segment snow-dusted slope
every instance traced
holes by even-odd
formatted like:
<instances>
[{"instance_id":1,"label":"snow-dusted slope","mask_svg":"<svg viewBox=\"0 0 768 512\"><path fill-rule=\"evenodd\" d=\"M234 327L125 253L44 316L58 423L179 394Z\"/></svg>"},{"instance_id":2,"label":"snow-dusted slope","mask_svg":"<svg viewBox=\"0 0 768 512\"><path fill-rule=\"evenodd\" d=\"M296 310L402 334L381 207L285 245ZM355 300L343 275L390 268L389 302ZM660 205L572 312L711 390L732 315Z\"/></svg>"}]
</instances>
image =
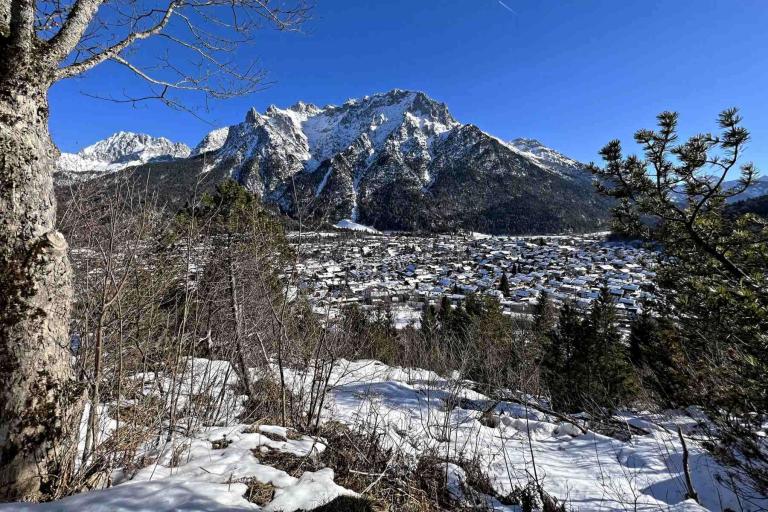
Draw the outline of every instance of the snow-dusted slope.
<instances>
[{"instance_id":1,"label":"snow-dusted slope","mask_svg":"<svg viewBox=\"0 0 768 512\"><path fill-rule=\"evenodd\" d=\"M729 202L736 202L758 197L768 195L768 176L761 176L754 180L748 189L742 193L735 196L729 199ZM728 189L740 187L738 180L730 180L732 181L726 181L723 185L724 189Z\"/></svg>"},{"instance_id":2,"label":"snow-dusted slope","mask_svg":"<svg viewBox=\"0 0 768 512\"><path fill-rule=\"evenodd\" d=\"M258 155L273 146L285 145L284 152L288 155L297 158L302 170L313 171L324 161L349 148L356 142L366 140L374 150L380 150L389 141L402 143L409 139L414 143L421 142L428 146L429 139L458 125L445 106L430 99L424 93L396 90L390 92L347 101L341 106L330 105L320 108L314 105L300 102L284 110L271 105L263 115L252 108L248 113L245 122L230 128L230 136L223 145L219 159L236 158L243 162ZM410 137L394 137L399 141L389 140L393 132L404 127L410 128Z\"/></svg>"},{"instance_id":3,"label":"snow-dusted slope","mask_svg":"<svg viewBox=\"0 0 768 512\"><path fill-rule=\"evenodd\" d=\"M474 390L471 382L444 378L428 370L388 366L373 360L354 361L338 360L326 379L329 393L323 405L322 422L340 422L378 442L407 465L415 468L418 459L426 455L447 461L447 480L466 485L459 462L475 461L496 494L506 495L537 478L546 492L565 504L565 510L608 512L701 512L713 510L765 511L768 498L749 487L740 475L719 463L704 447L706 417L694 408L662 414L618 412L613 419L627 430L612 437L590 430L587 422L578 426L538 410L534 398L530 403L493 399ZM323 461L322 453L336 448L329 442L275 426L239 424L232 413L223 424L181 433L145 447L148 464L134 472L115 470L111 488L86 492L50 503L0 503L0 511L57 512L103 511L116 512L230 512L242 510L297 512L329 503L335 497L356 494L336 484L332 466L315 471L302 464L297 475L287 474L278 457L265 458L268 452ZM235 413L246 400L239 394L236 373L227 361L190 360L180 387L180 411L187 400L211 397L231 406L222 410ZM310 374L286 369L286 384L296 397L316 384ZM275 489L262 508L246 499L250 495L246 483L254 480ZM142 374L146 394L170 385L171 375ZM681 436L686 440L690 477L700 503L687 498ZM519 512L520 507L488 501L488 511ZM478 509L458 500L456 510ZM224 446L214 444L226 439Z\"/></svg>"},{"instance_id":4,"label":"snow-dusted slope","mask_svg":"<svg viewBox=\"0 0 768 512\"><path fill-rule=\"evenodd\" d=\"M229 131L229 127L221 127L223 128L218 128L208 133L192 151L190 155L193 157L205 153L215 151L221 148L226 141Z\"/></svg>"},{"instance_id":5,"label":"snow-dusted slope","mask_svg":"<svg viewBox=\"0 0 768 512\"><path fill-rule=\"evenodd\" d=\"M344 218L380 229L450 229L461 227L496 232L557 231L599 227L606 211L586 179L573 180L585 176L582 165L547 148L518 147L501 141L470 124L458 123L444 105L421 92L396 90L346 101L343 105L321 107L300 102L286 109L270 106L263 114L251 108L242 123L229 127L223 145L215 152L207 169L227 170L233 178L290 215L335 223ZM211 132L201 144L208 152L219 143L223 135ZM537 226L537 217L545 224Z\"/></svg>"},{"instance_id":6,"label":"snow-dusted slope","mask_svg":"<svg viewBox=\"0 0 768 512\"><path fill-rule=\"evenodd\" d=\"M232 175L269 198L277 198L284 193L286 181L301 172L313 173L323 167L320 177L314 185L314 193L318 197L326 187L332 170L322 165L340 157L354 167L348 177L355 192L366 171L374 162L376 155L386 151L395 152L404 157L430 159L429 151L435 138L460 124L449 113L446 106L431 99L422 93L397 90L348 101L341 106L330 105L321 108L314 105L300 102L286 109L271 106L263 114L253 109L248 112L244 122L229 128L227 137L218 153L216 164L232 166Z\"/></svg>"},{"instance_id":7,"label":"snow-dusted slope","mask_svg":"<svg viewBox=\"0 0 768 512\"><path fill-rule=\"evenodd\" d=\"M504 142L473 125L459 123L444 105L421 92L396 89L325 107L299 102L289 108L270 107L263 113L251 108L241 123L211 131L192 152L167 140L120 133L75 155L63 155L59 163L59 176L87 177L160 158L207 155L192 166L181 166L219 179L228 175L288 215L310 222L333 224L345 219L381 230L445 230L464 229L494 233L520 234L602 230L609 217L607 201L596 194L581 164L533 141ZM164 165L153 168L153 175L175 172Z\"/></svg>"},{"instance_id":8,"label":"snow-dusted slope","mask_svg":"<svg viewBox=\"0 0 768 512\"><path fill-rule=\"evenodd\" d=\"M363 225L354 222L348 219L344 219L336 223L334 227L339 229L355 231L360 231L368 233L379 233L379 231L373 228Z\"/></svg>"},{"instance_id":9,"label":"snow-dusted slope","mask_svg":"<svg viewBox=\"0 0 768 512\"><path fill-rule=\"evenodd\" d=\"M56 170L66 178L77 179L78 175L90 177L95 174L107 172L113 172L128 167L138 165L153 161L168 160L178 158L185 158L190 155L190 150L185 144L175 143L163 137L154 137L147 135L121 131L105 139L87 147L75 154L71 153L62 153L56 164Z\"/></svg>"},{"instance_id":10,"label":"snow-dusted slope","mask_svg":"<svg viewBox=\"0 0 768 512\"><path fill-rule=\"evenodd\" d=\"M534 139L526 138L518 138L508 142L509 146L518 153L532 160L542 167L552 172L569 178L584 179L588 179L589 175L584 164L568 157Z\"/></svg>"}]
</instances>

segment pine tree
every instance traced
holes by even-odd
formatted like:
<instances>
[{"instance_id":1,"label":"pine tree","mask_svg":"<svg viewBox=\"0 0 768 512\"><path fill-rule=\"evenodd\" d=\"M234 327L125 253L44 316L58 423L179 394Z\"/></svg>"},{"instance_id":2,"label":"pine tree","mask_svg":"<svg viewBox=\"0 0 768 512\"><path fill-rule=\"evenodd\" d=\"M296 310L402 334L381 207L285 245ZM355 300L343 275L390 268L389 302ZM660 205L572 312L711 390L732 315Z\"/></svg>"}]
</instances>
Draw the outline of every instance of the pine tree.
<instances>
[{"instance_id":1,"label":"pine tree","mask_svg":"<svg viewBox=\"0 0 768 512\"><path fill-rule=\"evenodd\" d=\"M605 164L602 168L591 165L600 192L617 199L613 213L615 230L661 242L664 250L656 278L659 313L675 312L675 324L667 322L658 330L659 339L649 338L659 348L645 354L657 356L643 362L651 370L657 387L664 393L683 397L684 402L701 404L716 425L717 451L753 478L756 488L768 489L768 463L753 467L754 457L744 455L760 453L765 440L754 434L761 429L765 416L754 412L768 410L768 360L765 356L768 325L768 223L752 214L741 214L730 206L733 198L749 189L758 176L754 164L741 160L751 137L736 109L727 109L718 116L719 134L702 133L683 141L678 137L678 113L664 112L658 115L658 128L637 130L634 140L643 147L643 157L624 156L619 140L610 141L600 152ZM733 173L738 175L738 186L724 185ZM672 389L663 389L673 382Z\"/></svg>"},{"instance_id":2,"label":"pine tree","mask_svg":"<svg viewBox=\"0 0 768 512\"><path fill-rule=\"evenodd\" d=\"M690 394L689 377L683 370L687 365L679 330L675 323L663 318L655 318L647 309L631 323L629 339L629 351L630 359L642 381L643 386L661 403L672 409L696 399Z\"/></svg>"},{"instance_id":3,"label":"pine tree","mask_svg":"<svg viewBox=\"0 0 768 512\"><path fill-rule=\"evenodd\" d=\"M594 302L586 324L585 334L579 356L579 364L585 371L586 380L581 384L585 397L604 407L613 407L625 404L635 391L635 375L629 360L629 354L621 339L617 326L617 314L612 296L608 288L603 288L598 298Z\"/></svg>"},{"instance_id":4,"label":"pine tree","mask_svg":"<svg viewBox=\"0 0 768 512\"><path fill-rule=\"evenodd\" d=\"M506 273L503 273L500 281L499 288L505 298L510 296L510 291L508 278Z\"/></svg>"},{"instance_id":5,"label":"pine tree","mask_svg":"<svg viewBox=\"0 0 768 512\"><path fill-rule=\"evenodd\" d=\"M472 318L462 304L458 304L456 308L452 310L449 321L446 326L447 334L460 338L466 338L467 334L472 321Z\"/></svg>"},{"instance_id":6,"label":"pine tree","mask_svg":"<svg viewBox=\"0 0 768 512\"><path fill-rule=\"evenodd\" d=\"M656 322L651 315L647 308L633 321L630 327L629 341L629 353L632 364L639 369L645 365L646 361L646 356L653 347L657 329Z\"/></svg>"},{"instance_id":7,"label":"pine tree","mask_svg":"<svg viewBox=\"0 0 768 512\"><path fill-rule=\"evenodd\" d=\"M751 137L736 109L727 109L718 116L719 134L696 135L685 141L678 139L678 113L664 112L658 115L658 128L638 130L634 140L643 147L644 158L624 155L619 140L612 141L600 151L605 167L590 165L601 193L618 199L613 214L615 226L622 233L658 241L664 245L664 254L657 278L657 296L665 311L673 310L677 312L678 335L682 337L689 360L679 370L697 384L690 389L700 394L695 401L703 405L711 415L727 422L736 416L741 421L756 411L768 411L768 360L764 357L768 327L768 226L764 220L749 214L741 215L729 206L735 196L749 189L758 176L756 167L750 162L741 161ZM723 184L735 172L739 178L737 187L728 187ZM669 200L672 189L681 192L680 201Z\"/></svg>"},{"instance_id":8,"label":"pine tree","mask_svg":"<svg viewBox=\"0 0 768 512\"><path fill-rule=\"evenodd\" d=\"M544 339L549 341L545 346L543 362L544 380L550 391L554 407L572 412L582 411L594 405L609 408L624 405L633 397L636 391L635 373L617 327L617 316L613 300L608 290L604 289L594 304L587 318L583 317L572 302L566 302L561 309L557 325ZM545 314L546 300L543 300L533 323L546 324L549 320Z\"/></svg>"},{"instance_id":9,"label":"pine tree","mask_svg":"<svg viewBox=\"0 0 768 512\"><path fill-rule=\"evenodd\" d=\"M437 321L435 307L427 302L426 301L422 309L421 318L421 331L426 340L431 340L434 338L437 328Z\"/></svg>"},{"instance_id":10,"label":"pine tree","mask_svg":"<svg viewBox=\"0 0 768 512\"><path fill-rule=\"evenodd\" d=\"M446 295L442 296L437 316L441 329L445 330L450 327L451 322L452 312L452 308L450 300Z\"/></svg>"},{"instance_id":11,"label":"pine tree","mask_svg":"<svg viewBox=\"0 0 768 512\"><path fill-rule=\"evenodd\" d=\"M533 330L534 336L542 337L546 337L555 326L557 319L557 311L555 306L552 302L548 293L544 290L540 295L533 312Z\"/></svg>"},{"instance_id":12,"label":"pine tree","mask_svg":"<svg viewBox=\"0 0 768 512\"><path fill-rule=\"evenodd\" d=\"M465 303L465 310L467 314L473 320L474 320L482 316L484 309L484 305L477 297L474 293L471 293L466 296Z\"/></svg>"},{"instance_id":13,"label":"pine tree","mask_svg":"<svg viewBox=\"0 0 768 512\"><path fill-rule=\"evenodd\" d=\"M578 402L578 394L576 390L576 383L579 372L574 365L574 359L576 348L583 336L583 322L580 314L573 302L567 301L561 306L556 328L549 332L546 337L542 366L543 381L550 394L553 407L557 410L570 410L572 405Z\"/></svg>"}]
</instances>

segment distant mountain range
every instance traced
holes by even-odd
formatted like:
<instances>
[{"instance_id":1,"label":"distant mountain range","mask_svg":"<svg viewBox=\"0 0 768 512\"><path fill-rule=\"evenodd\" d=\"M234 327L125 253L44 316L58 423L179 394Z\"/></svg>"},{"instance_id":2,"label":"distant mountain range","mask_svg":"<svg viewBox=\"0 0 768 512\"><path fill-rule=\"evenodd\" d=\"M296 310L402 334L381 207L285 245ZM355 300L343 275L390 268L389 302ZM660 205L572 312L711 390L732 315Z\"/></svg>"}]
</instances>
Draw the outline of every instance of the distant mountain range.
<instances>
[{"instance_id":1,"label":"distant mountain range","mask_svg":"<svg viewBox=\"0 0 768 512\"><path fill-rule=\"evenodd\" d=\"M190 153L190 148L184 144L172 142L165 138L122 131L112 135L108 138L86 147L77 153L62 153L57 161L56 170L59 181L63 180L67 181L97 177L107 173L151 162L164 161L188 157Z\"/></svg>"},{"instance_id":2,"label":"distant mountain range","mask_svg":"<svg viewBox=\"0 0 768 512\"><path fill-rule=\"evenodd\" d=\"M733 203L759 197L768 195L768 176L760 176L752 182L749 188L742 193L729 198L728 202ZM731 180L723 183L723 188L727 190L738 187L740 186L738 180Z\"/></svg>"},{"instance_id":3,"label":"distant mountain range","mask_svg":"<svg viewBox=\"0 0 768 512\"><path fill-rule=\"evenodd\" d=\"M284 109L271 106L263 114L251 108L242 123L212 131L193 150L165 139L121 132L76 154L63 154L56 169L59 183L95 178L108 181L135 172L151 175L161 194L166 191L176 199L203 177L211 183L230 176L286 214L309 223L336 223L345 219L382 230L438 230L467 229L492 233L546 233L606 229L609 201L595 193L585 166L532 139L501 140L470 124L458 123L445 105L420 92L396 90L347 101L343 105L319 107L301 102Z\"/></svg>"}]
</instances>

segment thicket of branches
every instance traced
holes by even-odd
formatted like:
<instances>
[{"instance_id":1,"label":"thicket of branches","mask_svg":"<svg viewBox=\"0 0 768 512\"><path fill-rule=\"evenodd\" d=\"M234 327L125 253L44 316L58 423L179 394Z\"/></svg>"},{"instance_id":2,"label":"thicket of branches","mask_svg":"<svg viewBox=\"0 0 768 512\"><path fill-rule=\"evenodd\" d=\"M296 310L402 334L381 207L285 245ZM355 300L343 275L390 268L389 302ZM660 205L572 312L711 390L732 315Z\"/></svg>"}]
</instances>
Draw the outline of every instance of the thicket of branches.
<instances>
[{"instance_id":1,"label":"thicket of branches","mask_svg":"<svg viewBox=\"0 0 768 512\"><path fill-rule=\"evenodd\" d=\"M80 381L86 386L89 404L109 404L88 408L84 451L79 454L74 475L62 475L60 487L49 498L104 485L115 468L137 468L146 463L147 447L161 448L203 427L234 421L266 421L312 431L317 429L335 360L343 356L353 356L364 341L322 322L294 292L291 273L280 276L284 268L295 268L295 254L286 241L281 225L254 197L234 182L224 182L213 194L200 197L195 206L178 213L165 210L139 184L126 180L107 195L86 185L69 190L61 226L71 241L77 280L71 331L71 347ZM237 394L247 397L242 410L222 397L211 400L209 391L219 385L237 385ZM195 361L230 361L234 375L220 375L209 365L202 370ZM302 378L286 381L286 369L298 370ZM105 417L115 422L111 429L104 429Z\"/></svg>"}]
</instances>

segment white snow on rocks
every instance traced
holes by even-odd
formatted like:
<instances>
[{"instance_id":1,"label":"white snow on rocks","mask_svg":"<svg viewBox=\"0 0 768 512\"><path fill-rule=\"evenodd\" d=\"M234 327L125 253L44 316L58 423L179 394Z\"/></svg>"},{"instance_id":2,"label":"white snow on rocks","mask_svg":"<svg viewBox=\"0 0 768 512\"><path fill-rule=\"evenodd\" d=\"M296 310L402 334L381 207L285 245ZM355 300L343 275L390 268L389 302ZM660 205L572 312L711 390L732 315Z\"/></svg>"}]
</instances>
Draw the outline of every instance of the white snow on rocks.
<instances>
[{"instance_id":1,"label":"white snow on rocks","mask_svg":"<svg viewBox=\"0 0 768 512\"><path fill-rule=\"evenodd\" d=\"M325 160L349 148L359 141L365 141L377 150L383 147L389 136L404 126L411 126L425 142L460 125L450 114L445 106L430 99L424 93L395 89L386 93L375 94L362 99L346 101L342 106L328 105L322 108L300 102L286 109L271 106L262 114L252 108L247 114L244 122L229 128L229 136L220 148L217 158L219 162L234 161L237 165L271 152L295 172L305 171L312 172Z\"/></svg>"},{"instance_id":2,"label":"white snow on rocks","mask_svg":"<svg viewBox=\"0 0 768 512\"><path fill-rule=\"evenodd\" d=\"M510 149L534 162L540 167L553 173L567 178L576 179L590 179L591 175L586 169L585 165L562 154L555 150L544 145L537 140L528 138L518 138L505 143Z\"/></svg>"},{"instance_id":3,"label":"white snow on rocks","mask_svg":"<svg viewBox=\"0 0 768 512\"><path fill-rule=\"evenodd\" d=\"M334 471L328 467L315 472L308 471L304 472L295 484L277 489L273 500L262 509L266 512L293 512L299 510L309 510L323 505L342 495L357 496L357 493L341 487L334 483Z\"/></svg>"},{"instance_id":4,"label":"white snow on rocks","mask_svg":"<svg viewBox=\"0 0 768 512\"><path fill-rule=\"evenodd\" d=\"M175 143L163 137L154 137L144 134L120 131L105 139L87 147L75 154L71 153L62 153L56 164L56 170L74 179L79 174L113 172L128 167L142 164L152 161L160 161L188 157L190 153L190 148L181 143Z\"/></svg>"},{"instance_id":5,"label":"white snow on rocks","mask_svg":"<svg viewBox=\"0 0 768 512\"><path fill-rule=\"evenodd\" d=\"M216 151L222 147L226 141L229 133L229 127L222 127L209 132L198 144L192 151L190 155L192 157L209 152Z\"/></svg>"}]
</instances>

